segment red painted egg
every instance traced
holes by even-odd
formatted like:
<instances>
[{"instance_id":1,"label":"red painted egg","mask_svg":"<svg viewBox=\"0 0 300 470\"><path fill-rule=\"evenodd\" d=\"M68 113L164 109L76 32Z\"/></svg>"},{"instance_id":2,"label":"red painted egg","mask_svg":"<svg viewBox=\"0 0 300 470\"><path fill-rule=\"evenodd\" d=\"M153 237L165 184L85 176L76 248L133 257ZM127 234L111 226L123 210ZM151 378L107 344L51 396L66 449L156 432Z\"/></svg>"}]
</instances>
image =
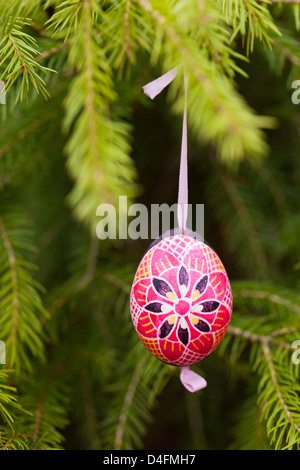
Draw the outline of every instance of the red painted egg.
<instances>
[{"instance_id":1,"label":"red painted egg","mask_svg":"<svg viewBox=\"0 0 300 470\"><path fill-rule=\"evenodd\" d=\"M131 291L130 300L131 315L134 326L139 337L147 349L160 360L178 366L185 366L194 364L204 359L216 349L223 339L228 328L232 312L232 293L229 279L222 263L216 253L205 243L194 237L184 234L176 234L167 238L162 237L154 242L143 258L136 272Z\"/></svg>"}]
</instances>

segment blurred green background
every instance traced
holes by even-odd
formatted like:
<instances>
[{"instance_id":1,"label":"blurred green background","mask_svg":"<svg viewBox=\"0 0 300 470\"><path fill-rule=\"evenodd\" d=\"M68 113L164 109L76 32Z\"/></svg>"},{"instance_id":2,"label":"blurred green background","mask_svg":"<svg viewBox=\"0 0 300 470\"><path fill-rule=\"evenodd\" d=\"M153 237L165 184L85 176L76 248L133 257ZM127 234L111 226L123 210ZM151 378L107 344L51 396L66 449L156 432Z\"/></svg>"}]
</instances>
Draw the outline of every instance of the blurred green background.
<instances>
[{"instance_id":1,"label":"blurred green background","mask_svg":"<svg viewBox=\"0 0 300 470\"><path fill-rule=\"evenodd\" d=\"M292 342L300 338L299 253L299 151L300 107L291 102L293 80L300 79L299 5L236 0L218 1L112 1L78 0L34 2L19 0L1 3L1 78L6 84L6 105L0 105L0 339L6 342L7 363L0 368L0 448L5 449L297 449L300 443L299 366L292 362ZM103 203L117 204L119 196L127 195L130 201L149 205L177 202L183 104L183 68L189 77L188 115L189 203L205 205L205 238L222 259L232 284L234 300L232 323L224 342L213 355L193 367L206 377L209 387L195 394L187 393L179 381L179 369L159 362L144 349L134 331L129 312L129 292L136 268L151 240L99 240L96 236L96 208ZM142 86L178 64L180 73L172 85L153 101L142 94Z\"/></svg>"}]
</instances>

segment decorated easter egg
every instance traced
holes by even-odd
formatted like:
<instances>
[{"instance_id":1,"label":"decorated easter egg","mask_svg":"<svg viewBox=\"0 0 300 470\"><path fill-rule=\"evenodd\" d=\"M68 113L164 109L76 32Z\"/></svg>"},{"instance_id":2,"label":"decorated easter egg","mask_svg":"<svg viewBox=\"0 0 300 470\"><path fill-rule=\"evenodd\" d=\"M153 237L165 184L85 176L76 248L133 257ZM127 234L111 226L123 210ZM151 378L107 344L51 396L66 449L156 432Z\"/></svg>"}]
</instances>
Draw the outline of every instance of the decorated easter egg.
<instances>
[{"instance_id":1,"label":"decorated easter egg","mask_svg":"<svg viewBox=\"0 0 300 470\"><path fill-rule=\"evenodd\" d=\"M217 348L223 339L228 328L232 312L232 293L230 283L224 267L220 259L213 249L198 237L190 234L180 232L166 238L162 237L156 240L150 247L144 256L137 269L131 290L130 299L130 307L133 324L140 339L148 350L159 359L170 364L180 366L188 366L203 360Z\"/></svg>"}]
</instances>

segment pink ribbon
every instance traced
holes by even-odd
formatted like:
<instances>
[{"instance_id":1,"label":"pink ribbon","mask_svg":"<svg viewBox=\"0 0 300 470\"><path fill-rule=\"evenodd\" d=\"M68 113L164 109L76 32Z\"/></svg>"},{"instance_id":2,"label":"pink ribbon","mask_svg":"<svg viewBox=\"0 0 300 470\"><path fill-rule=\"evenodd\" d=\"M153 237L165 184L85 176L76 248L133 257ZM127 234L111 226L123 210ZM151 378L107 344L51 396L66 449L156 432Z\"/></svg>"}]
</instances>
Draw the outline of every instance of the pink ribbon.
<instances>
[{"instance_id":1,"label":"pink ribbon","mask_svg":"<svg viewBox=\"0 0 300 470\"><path fill-rule=\"evenodd\" d=\"M188 187L187 154L187 77L184 75L185 95L185 100L182 135L179 181L177 213L178 225L180 229L184 231L186 229L186 225L188 208ZM177 66L167 73L144 86L143 90L146 95L153 99L167 86L173 81L177 74Z\"/></svg>"},{"instance_id":2,"label":"pink ribbon","mask_svg":"<svg viewBox=\"0 0 300 470\"><path fill-rule=\"evenodd\" d=\"M178 211L177 215L179 228L184 231L186 229L186 225L188 209L188 171L187 148L187 77L188 76L184 75L185 102L184 108L183 123L182 133L181 152L180 164L179 179L178 202Z\"/></svg>"},{"instance_id":3,"label":"pink ribbon","mask_svg":"<svg viewBox=\"0 0 300 470\"><path fill-rule=\"evenodd\" d=\"M193 392L197 391L206 387L207 383L205 379L198 374L194 372L187 366L181 368L180 379L182 383L188 391Z\"/></svg>"},{"instance_id":4,"label":"pink ribbon","mask_svg":"<svg viewBox=\"0 0 300 470\"><path fill-rule=\"evenodd\" d=\"M178 226L183 232L186 228L186 224L188 211L188 171L187 148L187 78L184 74L184 81L185 99L183 119L181 150L178 197L177 212ZM177 74L177 66L165 74L149 83L143 87L144 93L152 99L153 99L167 86L173 81ZM197 391L207 386L207 383L203 377L192 371L188 366L181 368L180 379L182 383L188 391L193 392Z\"/></svg>"}]
</instances>

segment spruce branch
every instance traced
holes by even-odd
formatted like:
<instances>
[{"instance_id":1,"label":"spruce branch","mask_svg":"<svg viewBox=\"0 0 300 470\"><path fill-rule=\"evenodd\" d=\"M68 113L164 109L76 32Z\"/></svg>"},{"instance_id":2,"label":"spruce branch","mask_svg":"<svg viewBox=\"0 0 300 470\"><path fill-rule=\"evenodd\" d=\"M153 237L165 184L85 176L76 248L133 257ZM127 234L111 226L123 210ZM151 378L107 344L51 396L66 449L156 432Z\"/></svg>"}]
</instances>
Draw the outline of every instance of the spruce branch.
<instances>
[{"instance_id":1,"label":"spruce branch","mask_svg":"<svg viewBox=\"0 0 300 470\"><path fill-rule=\"evenodd\" d=\"M225 176L221 176L221 180L224 187L244 228L244 232L248 239L254 255L256 260L257 265L260 271L266 278L268 274L268 264L265 252L258 234L258 230L253 219L250 214L248 209L245 204L233 180Z\"/></svg>"},{"instance_id":2,"label":"spruce branch","mask_svg":"<svg viewBox=\"0 0 300 470\"><path fill-rule=\"evenodd\" d=\"M47 23L49 27L53 27L56 34L64 30L65 41L68 41L70 35L72 35L77 31L78 25L80 21L80 16L84 7L84 4L87 5L87 1L86 3L85 0L66 0L57 5L56 11Z\"/></svg>"},{"instance_id":3,"label":"spruce branch","mask_svg":"<svg viewBox=\"0 0 300 470\"><path fill-rule=\"evenodd\" d=\"M255 342L262 343L265 345L272 344L280 348L292 349L292 344L283 342L274 340L274 336L284 335L288 333L292 333L299 330L293 327L289 328L285 328L267 335L262 335L255 333L236 327L231 326L228 330L229 335L239 336L248 340L255 343Z\"/></svg>"},{"instance_id":4,"label":"spruce branch","mask_svg":"<svg viewBox=\"0 0 300 470\"><path fill-rule=\"evenodd\" d=\"M285 297L273 292L277 290L273 287L272 291L257 289L253 290L243 289L236 291L236 296L242 298L267 300L269 302L281 306L286 307L286 309L291 311L299 315L300 313L300 308L299 301L294 303L291 299L288 293Z\"/></svg>"},{"instance_id":5,"label":"spruce branch","mask_svg":"<svg viewBox=\"0 0 300 470\"><path fill-rule=\"evenodd\" d=\"M132 50L131 42L130 29L130 25L129 20L130 16L131 0L126 0L125 12L124 19L124 40L125 48L128 59L132 62L136 61L135 60Z\"/></svg>"},{"instance_id":6,"label":"spruce branch","mask_svg":"<svg viewBox=\"0 0 300 470\"><path fill-rule=\"evenodd\" d=\"M0 219L0 251L2 284L0 291L0 308L1 312L0 323L1 336L7 345L7 354L9 367L13 367L18 371L26 369L32 371L33 367L31 361L32 357L44 360L44 335L41 327L40 318L48 314L43 307L39 292L42 288L32 277L31 273L34 266L30 262L25 260L18 247L22 245L31 251L32 247L27 231L21 223L21 216L13 210L9 215L2 212Z\"/></svg>"},{"instance_id":7,"label":"spruce branch","mask_svg":"<svg viewBox=\"0 0 300 470\"><path fill-rule=\"evenodd\" d=\"M121 390L121 394L115 394L113 406L113 415L104 419L102 423L103 437L105 436L106 448L129 449L135 446L141 447L141 437L145 432L145 426L151 419L151 410L155 405L156 398L168 381L172 372L172 368L164 364L152 357L150 358L140 344L136 344L127 356L127 360L122 367L123 375L124 379L121 384L112 383L108 388L108 392L111 393L117 390Z\"/></svg>"},{"instance_id":8,"label":"spruce branch","mask_svg":"<svg viewBox=\"0 0 300 470\"><path fill-rule=\"evenodd\" d=\"M102 14L103 22L106 26L101 28L101 32L107 53L107 56L112 68L118 71L118 77L122 77L125 67L126 62L132 64L136 64L136 56L139 50L145 50L151 53L152 45L152 29L144 18L143 11L135 1L131 0L122 0L116 4L112 4L106 12Z\"/></svg>"},{"instance_id":9,"label":"spruce branch","mask_svg":"<svg viewBox=\"0 0 300 470\"><path fill-rule=\"evenodd\" d=\"M67 356L52 365L49 371L40 371L39 376L35 377L34 383L31 388L23 391L21 402L23 406L29 413L19 420L20 429L26 430L30 437L30 448L34 450L45 449L62 449L61 445L63 437L60 431L66 426L68 422L67 413L69 401L69 385L68 383L69 377L66 370L64 361L70 359L67 352ZM30 378L26 377L25 383Z\"/></svg>"},{"instance_id":10,"label":"spruce branch","mask_svg":"<svg viewBox=\"0 0 300 470\"><path fill-rule=\"evenodd\" d=\"M130 147L128 141L130 128L120 115L114 113L112 106L117 97L114 86L111 68L106 57L99 33L99 26L94 18L100 15L99 7L86 0L80 3L80 9L76 10L76 20L66 33L71 40L69 51L69 58L71 66L76 68L77 76L73 82L69 93L65 100L66 112L64 127L66 131L72 130L66 149L69 156L68 167L71 177L77 182L69 197L69 201L77 217L90 225L94 224L96 209L101 202L115 203L117 195L121 193L124 184L127 185L128 195L133 195L135 191L134 179L135 173L133 165L129 156Z\"/></svg>"},{"instance_id":11,"label":"spruce branch","mask_svg":"<svg viewBox=\"0 0 300 470\"><path fill-rule=\"evenodd\" d=\"M11 342L14 343L17 331L17 327L19 312L20 305L19 298L19 281L17 271L17 266L16 257L3 221L0 216L0 232L3 242L4 247L6 250L9 264L11 272L12 300L12 323Z\"/></svg>"},{"instance_id":12,"label":"spruce branch","mask_svg":"<svg viewBox=\"0 0 300 470\"><path fill-rule=\"evenodd\" d=\"M69 300L72 296L84 289L92 282L95 276L96 272L97 259L99 250L99 240L93 235L92 235L89 249L87 257L86 269L82 275L79 279L71 280L68 285L63 287L63 295L59 295L51 304L48 308L50 318L53 318L56 312L60 310ZM48 318L44 317L42 323L43 325L47 322ZM62 291L59 289L59 293Z\"/></svg>"},{"instance_id":13,"label":"spruce branch","mask_svg":"<svg viewBox=\"0 0 300 470\"><path fill-rule=\"evenodd\" d=\"M124 400L123 406L119 417L118 424L115 435L114 449L119 450L121 449L124 437L124 430L129 411L133 400L135 395L136 389L139 383L141 374L145 363L145 356L137 365L132 376L132 379L130 383L126 394Z\"/></svg>"},{"instance_id":14,"label":"spruce branch","mask_svg":"<svg viewBox=\"0 0 300 470\"><path fill-rule=\"evenodd\" d=\"M233 29L232 39L234 39L239 32L246 43L247 56L254 51L255 38L259 40L262 44L271 47L274 33L279 36L280 33L272 18L270 13L266 6L267 2L263 5L261 5L255 0L243 1L245 0L223 0L217 3L217 4L223 13L229 25L231 25Z\"/></svg>"},{"instance_id":15,"label":"spruce branch","mask_svg":"<svg viewBox=\"0 0 300 470\"><path fill-rule=\"evenodd\" d=\"M299 436L299 442L300 440L300 426L298 426L293 417L285 400L281 391L274 363L272 359L271 354L270 348L267 342L264 343L263 351L270 371L273 385L275 389L282 408L287 419L291 426L295 429Z\"/></svg>"},{"instance_id":16,"label":"spruce branch","mask_svg":"<svg viewBox=\"0 0 300 470\"><path fill-rule=\"evenodd\" d=\"M271 450L272 448L269 443L265 427L265 423L262 421L260 409L257 405L257 398L256 393L253 392L253 387L249 386L249 390L247 390L247 395L237 412L236 417L236 423L233 428L233 441L230 446L230 450L250 450L254 449L267 450Z\"/></svg>"},{"instance_id":17,"label":"spruce branch","mask_svg":"<svg viewBox=\"0 0 300 470\"><path fill-rule=\"evenodd\" d=\"M292 302L285 302L283 296L273 296L273 290L281 292L280 286L268 288L265 286L263 295L256 295L255 282L252 296L247 293L248 303L244 303L244 297L238 294L244 291L234 284L235 312L227 335L222 346L230 354L231 360L235 363L241 359L243 354L249 357L251 366L259 377L258 394L258 401L261 409L262 417L265 421L270 443L276 449L289 448L287 449L298 448L300 443L300 409L298 405L300 389L297 378L297 365L292 364L291 357L293 341L298 337L300 329L298 314L298 308L294 308ZM274 312L272 308L272 302L277 305L278 310ZM266 291L269 291L268 299L272 300L265 301ZM266 308L268 309L268 315L262 314Z\"/></svg>"},{"instance_id":18,"label":"spruce branch","mask_svg":"<svg viewBox=\"0 0 300 470\"><path fill-rule=\"evenodd\" d=\"M29 439L30 441L30 437L28 434L24 433L18 433L10 436L9 437L6 441L2 447L2 450L29 450L29 446L27 442Z\"/></svg>"},{"instance_id":19,"label":"spruce branch","mask_svg":"<svg viewBox=\"0 0 300 470\"><path fill-rule=\"evenodd\" d=\"M49 113L45 112L41 115L35 116L29 116L31 117L30 121L25 123L23 121L21 126L14 127L13 131L10 135L9 131L4 137L3 134L1 140L3 143L0 149L0 159L6 156L10 152L24 140L36 132L45 124L58 115L58 111L51 110Z\"/></svg>"},{"instance_id":20,"label":"spruce branch","mask_svg":"<svg viewBox=\"0 0 300 470\"><path fill-rule=\"evenodd\" d=\"M99 423L97 409L97 405L95 402L94 392L91 380L86 371L82 370L80 374L80 378L82 387L82 391L84 400L83 406L85 414L87 426L88 441L88 445L91 450L99 449L101 442L99 435Z\"/></svg>"},{"instance_id":21,"label":"spruce branch","mask_svg":"<svg viewBox=\"0 0 300 470\"><path fill-rule=\"evenodd\" d=\"M267 3L272 3L276 4L276 3L293 4L300 4L300 0L267 0L268 1L266 2L266 0L260 0L261 2Z\"/></svg>"},{"instance_id":22,"label":"spruce branch","mask_svg":"<svg viewBox=\"0 0 300 470\"><path fill-rule=\"evenodd\" d=\"M38 62L42 61L51 57L55 55L59 55L60 52L68 48L71 42L72 41L68 40L63 43L56 46L48 50L43 52L35 57L35 61Z\"/></svg>"},{"instance_id":23,"label":"spruce branch","mask_svg":"<svg viewBox=\"0 0 300 470\"><path fill-rule=\"evenodd\" d=\"M11 375L11 370L2 369L0 372L0 418L4 423L9 425L10 431L13 427L13 424L15 420L15 413L16 409L21 409L21 408L18 402L17 395L17 390L14 386L8 385L8 380Z\"/></svg>"},{"instance_id":24,"label":"spruce branch","mask_svg":"<svg viewBox=\"0 0 300 470\"><path fill-rule=\"evenodd\" d=\"M262 375L261 381L259 385L259 401L262 410L263 416L267 423L267 428L271 443L275 445L275 449L299 449L300 443L300 410L296 403L299 403L300 386L295 382L295 378L286 364L281 364L280 357L272 352L268 344L266 342L263 348L263 359L258 360L257 367Z\"/></svg>"},{"instance_id":25,"label":"spruce branch","mask_svg":"<svg viewBox=\"0 0 300 470\"><path fill-rule=\"evenodd\" d=\"M30 19L18 18L14 23L12 28L9 23L4 31L0 44L2 53L0 61L1 80L5 81L7 92L17 82L19 83L16 101L21 100L28 96L31 83L37 94L42 94L44 98L48 98L49 94L47 90L45 80L41 77L41 73L46 74L55 70L40 65L34 58L38 55L36 39L24 30L24 26L30 25Z\"/></svg>"},{"instance_id":26,"label":"spruce branch","mask_svg":"<svg viewBox=\"0 0 300 470\"><path fill-rule=\"evenodd\" d=\"M189 40L182 25L178 24L176 17L172 16L172 10L167 17L164 3L155 3L155 7L147 0L135 0L156 22L158 31L164 31L166 42L159 41L159 48L154 49L155 58L157 62L163 43L171 53L164 55L164 69L168 70L179 64L184 66L186 72L189 76L189 85L188 104L191 129L197 129L197 137L203 142L214 142L222 159L228 163L234 164L246 155L261 156L267 152L267 147L264 141L262 128L274 127L274 120L269 118L256 116L236 92L231 81L224 74L216 73L216 69L206 55L193 44ZM180 90L181 99L178 99L175 107L176 111L182 113L183 107L183 86L178 86L175 81L173 86ZM208 25L208 31L215 26L212 20Z\"/></svg>"}]
</instances>

